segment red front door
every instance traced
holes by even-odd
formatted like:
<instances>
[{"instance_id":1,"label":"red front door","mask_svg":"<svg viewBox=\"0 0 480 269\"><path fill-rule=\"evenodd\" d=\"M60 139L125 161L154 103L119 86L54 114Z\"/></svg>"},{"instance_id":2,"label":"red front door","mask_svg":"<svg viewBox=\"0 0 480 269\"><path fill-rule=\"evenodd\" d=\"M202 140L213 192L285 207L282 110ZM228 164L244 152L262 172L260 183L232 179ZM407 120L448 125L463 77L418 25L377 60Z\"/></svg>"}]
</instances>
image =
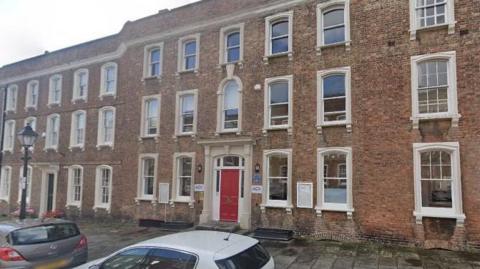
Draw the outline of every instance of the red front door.
<instances>
[{"instance_id":1,"label":"red front door","mask_svg":"<svg viewBox=\"0 0 480 269\"><path fill-rule=\"evenodd\" d=\"M239 170L221 170L221 179L220 202L220 221L238 222L238 209L239 187Z\"/></svg>"}]
</instances>

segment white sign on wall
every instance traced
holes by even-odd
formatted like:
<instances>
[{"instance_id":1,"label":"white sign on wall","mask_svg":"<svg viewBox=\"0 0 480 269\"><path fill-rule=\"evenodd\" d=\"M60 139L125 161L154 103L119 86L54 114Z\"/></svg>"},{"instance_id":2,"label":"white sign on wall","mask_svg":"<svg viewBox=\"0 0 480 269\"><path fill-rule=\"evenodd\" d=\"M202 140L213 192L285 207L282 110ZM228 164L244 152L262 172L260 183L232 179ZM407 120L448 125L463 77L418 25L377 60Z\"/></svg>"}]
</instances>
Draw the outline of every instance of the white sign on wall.
<instances>
[{"instance_id":1,"label":"white sign on wall","mask_svg":"<svg viewBox=\"0 0 480 269\"><path fill-rule=\"evenodd\" d=\"M204 184L195 184L194 187L194 191L197 192L204 192Z\"/></svg>"},{"instance_id":2,"label":"white sign on wall","mask_svg":"<svg viewBox=\"0 0 480 269\"><path fill-rule=\"evenodd\" d=\"M313 183L311 182L298 182L297 185L297 207L300 208L313 208Z\"/></svg>"},{"instance_id":3,"label":"white sign on wall","mask_svg":"<svg viewBox=\"0 0 480 269\"><path fill-rule=\"evenodd\" d=\"M251 186L251 193L256 194L262 194L263 192L263 186L261 185L255 185Z\"/></svg>"},{"instance_id":4,"label":"white sign on wall","mask_svg":"<svg viewBox=\"0 0 480 269\"><path fill-rule=\"evenodd\" d=\"M170 190L169 183L159 183L159 203L162 204L168 204L170 199L169 194Z\"/></svg>"}]
</instances>

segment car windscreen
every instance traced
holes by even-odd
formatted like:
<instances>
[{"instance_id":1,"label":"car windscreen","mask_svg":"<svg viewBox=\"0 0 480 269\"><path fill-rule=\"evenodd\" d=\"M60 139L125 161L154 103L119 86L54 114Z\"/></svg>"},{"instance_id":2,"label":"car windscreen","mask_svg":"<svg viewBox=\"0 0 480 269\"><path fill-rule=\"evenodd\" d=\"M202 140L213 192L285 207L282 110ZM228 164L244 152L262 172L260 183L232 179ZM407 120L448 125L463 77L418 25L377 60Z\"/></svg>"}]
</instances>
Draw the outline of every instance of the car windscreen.
<instances>
[{"instance_id":1,"label":"car windscreen","mask_svg":"<svg viewBox=\"0 0 480 269\"><path fill-rule=\"evenodd\" d=\"M258 244L238 254L228 258L216 261L217 266L221 269L259 269L263 267L270 260L270 256L268 252L259 244Z\"/></svg>"},{"instance_id":2,"label":"car windscreen","mask_svg":"<svg viewBox=\"0 0 480 269\"><path fill-rule=\"evenodd\" d=\"M74 237L79 235L79 231L76 225L72 223L63 223L59 224L49 224L20 229L11 232L9 236L9 243L12 245L24 245L45 243L52 242L69 238Z\"/></svg>"}]
</instances>

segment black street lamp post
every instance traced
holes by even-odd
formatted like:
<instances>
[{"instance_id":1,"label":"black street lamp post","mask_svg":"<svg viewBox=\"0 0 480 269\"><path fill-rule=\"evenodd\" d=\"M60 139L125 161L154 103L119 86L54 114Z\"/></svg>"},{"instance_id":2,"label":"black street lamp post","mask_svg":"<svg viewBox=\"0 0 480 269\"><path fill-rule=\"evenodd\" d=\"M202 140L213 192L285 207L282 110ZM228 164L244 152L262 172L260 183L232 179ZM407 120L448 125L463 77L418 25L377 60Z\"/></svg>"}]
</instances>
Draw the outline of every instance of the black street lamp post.
<instances>
[{"instance_id":1,"label":"black street lamp post","mask_svg":"<svg viewBox=\"0 0 480 269\"><path fill-rule=\"evenodd\" d=\"M33 130L28 123L17 135L18 138L24 150L24 157L22 158L23 162L23 177L21 181L21 189L22 187L21 198L20 210L19 219L21 220L25 219L26 215L26 198L28 186L28 179L27 181L28 173L28 162L30 158L29 155L29 148L33 146L38 136L38 134Z\"/></svg>"}]
</instances>

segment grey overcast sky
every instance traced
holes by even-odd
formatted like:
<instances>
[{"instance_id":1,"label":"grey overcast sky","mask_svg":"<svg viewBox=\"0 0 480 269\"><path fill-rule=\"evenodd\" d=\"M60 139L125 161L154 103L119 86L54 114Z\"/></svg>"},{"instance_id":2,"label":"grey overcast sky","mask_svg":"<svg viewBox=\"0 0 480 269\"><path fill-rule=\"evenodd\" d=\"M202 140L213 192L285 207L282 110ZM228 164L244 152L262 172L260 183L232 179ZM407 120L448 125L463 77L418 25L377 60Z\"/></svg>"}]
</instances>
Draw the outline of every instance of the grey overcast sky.
<instances>
[{"instance_id":1,"label":"grey overcast sky","mask_svg":"<svg viewBox=\"0 0 480 269\"><path fill-rule=\"evenodd\" d=\"M69 0L0 0L0 66L42 54L47 50L52 51L119 32L126 21L138 19L156 13L160 10L166 8L170 9L197 1L199 0L83 0L79 1Z\"/></svg>"}]
</instances>

